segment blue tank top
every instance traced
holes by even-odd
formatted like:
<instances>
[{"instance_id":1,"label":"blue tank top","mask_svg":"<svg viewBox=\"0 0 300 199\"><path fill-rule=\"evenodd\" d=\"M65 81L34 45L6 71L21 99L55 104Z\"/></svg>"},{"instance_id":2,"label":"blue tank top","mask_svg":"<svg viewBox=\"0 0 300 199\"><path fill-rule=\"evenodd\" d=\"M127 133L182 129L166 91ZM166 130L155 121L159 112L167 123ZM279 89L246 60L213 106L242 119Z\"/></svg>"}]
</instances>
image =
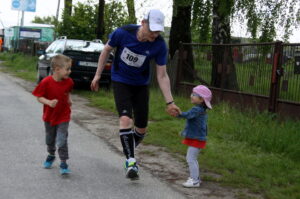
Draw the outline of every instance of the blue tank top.
<instances>
[{"instance_id":1,"label":"blue tank top","mask_svg":"<svg viewBox=\"0 0 300 199\"><path fill-rule=\"evenodd\" d=\"M155 41L151 42L141 42L137 40L137 31L140 26L136 25L128 25L119 28L109 35L109 39L110 39L108 44L112 47L117 48L115 55L115 59L113 65L111 73L111 77L113 81L121 82L126 84L135 85L148 85L150 77L150 60L154 59L157 65L166 65L167 61L167 49L166 44L164 40L161 36L157 37Z\"/></svg>"}]
</instances>

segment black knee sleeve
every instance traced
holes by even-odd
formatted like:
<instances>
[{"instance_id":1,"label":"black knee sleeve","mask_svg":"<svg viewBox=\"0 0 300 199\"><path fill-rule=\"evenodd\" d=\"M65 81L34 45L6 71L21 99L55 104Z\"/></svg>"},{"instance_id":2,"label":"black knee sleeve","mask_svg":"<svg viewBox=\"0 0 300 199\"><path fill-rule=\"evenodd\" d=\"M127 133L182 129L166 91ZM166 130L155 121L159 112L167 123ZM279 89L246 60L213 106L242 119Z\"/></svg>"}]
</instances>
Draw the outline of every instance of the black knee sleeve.
<instances>
[{"instance_id":1,"label":"black knee sleeve","mask_svg":"<svg viewBox=\"0 0 300 199\"><path fill-rule=\"evenodd\" d=\"M133 131L133 134L135 142L135 147L136 147L141 143L145 136L145 134L143 134L139 133L135 128Z\"/></svg>"},{"instance_id":2,"label":"black knee sleeve","mask_svg":"<svg viewBox=\"0 0 300 199\"><path fill-rule=\"evenodd\" d=\"M134 158L134 138L133 133L131 129L120 129L120 133L119 131L121 143L123 148L123 152L127 159L132 158Z\"/></svg>"}]
</instances>

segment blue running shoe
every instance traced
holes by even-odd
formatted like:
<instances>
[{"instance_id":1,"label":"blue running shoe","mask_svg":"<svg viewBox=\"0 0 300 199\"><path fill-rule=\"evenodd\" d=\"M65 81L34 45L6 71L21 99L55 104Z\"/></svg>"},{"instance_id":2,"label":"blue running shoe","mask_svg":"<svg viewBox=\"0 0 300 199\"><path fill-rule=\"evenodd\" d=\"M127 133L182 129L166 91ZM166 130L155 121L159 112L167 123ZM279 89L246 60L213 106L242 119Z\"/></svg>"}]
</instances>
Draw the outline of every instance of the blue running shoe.
<instances>
[{"instance_id":1,"label":"blue running shoe","mask_svg":"<svg viewBox=\"0 0 300 199\"><path fill-rule=\"evenodd\" d=\"M127 159L124 166L126 173L126 178L128 178L132 180L138 180L139 178L138 169L138 165L137 167L136 161L130 161L130 163Z\"/></svg>"},{"instance_id":2,"label":"blue running shoe","mask_svg":"<svg viewBox=\"0 0 300 199\"><path fill-rule=\"evenodd\" d=\"M62 175L66 175L70 173L71 172L69 168L68 170L68 166L67 163L63 162L61 162L60 167L60 174Z\"/></svg>"},{"instance_id":3,"label":"blue running shoe","mask_svg":"<svg viewBox=\"0 0 300 199\"><path fill-rule=\"evenodd\" d=\"M53 155L48 155L46 159L46 160L43 165L44 165L44 168L49 169L50 169L55 159L55 156Z\"/></svg>"}]
</instances>

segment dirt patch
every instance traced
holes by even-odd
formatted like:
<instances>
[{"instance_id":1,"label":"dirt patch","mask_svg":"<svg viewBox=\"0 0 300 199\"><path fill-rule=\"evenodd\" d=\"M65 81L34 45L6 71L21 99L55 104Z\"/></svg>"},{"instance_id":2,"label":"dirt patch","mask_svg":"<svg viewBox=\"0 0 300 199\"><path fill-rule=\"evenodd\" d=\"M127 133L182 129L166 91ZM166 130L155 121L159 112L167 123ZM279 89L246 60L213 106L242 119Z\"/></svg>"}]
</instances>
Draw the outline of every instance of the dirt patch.
<instances>
[{"instance_id":1,"label":"dirt patch","mask_svg":"<svg viewBox=\"0 0 300 199\"><path fill-rule=\"evenodd\" d=\"M187 198L216 199L263 198L259 195L253 194L244 189L236 189L228 187L224 187L215 182L204 181L199 188L187 189L189 188L183 188L181 184L187 179L188 174L187 167L184 156L176 154L170 154L163 149L165 148L141 144L136 151L136 156L142 169L150 171L153 175L164 181L174 189L185 194ZM77 95L72 95L73 102L72 113L72 117L73 121L89 131L91 133L98 136L107 142L107 143L112 149L118 153L122 153L121 145L119 140L118 129L118 119L116 115L110 112L88 106L88 100ZM35 83L30 82L10 76L11 79L30 92L34 89ZM202 175L211 176L214 178L220 177L216 174L205 171L201 171Z\"/></svg>"}]
</instances>

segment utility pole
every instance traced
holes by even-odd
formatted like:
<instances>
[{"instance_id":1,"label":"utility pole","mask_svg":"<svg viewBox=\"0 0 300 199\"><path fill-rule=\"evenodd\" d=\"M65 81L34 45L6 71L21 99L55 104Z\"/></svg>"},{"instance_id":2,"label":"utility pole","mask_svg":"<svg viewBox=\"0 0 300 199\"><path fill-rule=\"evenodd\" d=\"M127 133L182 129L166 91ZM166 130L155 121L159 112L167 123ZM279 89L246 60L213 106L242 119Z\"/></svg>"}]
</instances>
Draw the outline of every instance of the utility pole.
<instances>
[{"instance_id":1,"label":"utility pole","mask_svg":"<svg viewBox=\"0 0 300 199\"><path fill-rule=\"evenodd\" d=\"M0 21L3 28L5 28L5 27L0 17Z\"/></svg>"},{"instance_id":2,"label":"utility pole","mask_svg":"<svg viewBox=\"0 0 300 199\"><path fill-rule=\"evenodd\" d=\"M56 22L55 26L57 27L58 23L59 13L60 4L60 0L58 0L57 10L56 15L56 20L55 24ZM56 39L57 35L56 31L54 31L54 39Z\"/></svg>"},{"instance_id":3,"label":"utility pole","mask_svg":"<svg viewBox=\"0 0 300 199\"><path fill-rule=\"evenodd\" d=\"M1 16L0 18L0 22L3 27L4 30L5 27L2 20L1 21ZM1 11L0 13L1 15Z\"/></svg>"},{"instance_id":4,"label":"utility pole","mask_svg":"<svg viewBox=\"0 0 300 199\"><path fill-rule=\"evenodd\" d=\"M21 24L21 27L24 26L24 11L22 10Z\"/></svg>"},{"instance_id":5,"label":"utility pole","mask_svg":"<svg viewBox=\"0 0 300 199\"><path fill-rule=\"evenodd\" d=\"M56 20L58 23L59 12L60 4L60 0L58 0L57 10L56 15Z\"/></svg>"}]
</instances>

